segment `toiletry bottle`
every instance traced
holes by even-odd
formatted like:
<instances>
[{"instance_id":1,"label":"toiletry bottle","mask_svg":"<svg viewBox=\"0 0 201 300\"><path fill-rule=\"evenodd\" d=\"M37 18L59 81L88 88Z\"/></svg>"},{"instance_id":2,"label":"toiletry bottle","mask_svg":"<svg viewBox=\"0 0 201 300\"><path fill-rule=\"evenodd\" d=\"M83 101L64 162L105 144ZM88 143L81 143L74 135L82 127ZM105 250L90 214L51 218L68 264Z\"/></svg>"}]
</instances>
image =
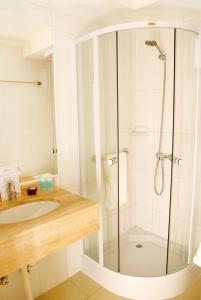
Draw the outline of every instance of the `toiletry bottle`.
<instances>
[{"instance_id":1,"label":"toiletry bottle","mask_svg":"<svg viewBox=\"0 0 201 300\"><path fill-rule=\"evenodd\" d=\"M53 178L52 177L48 177L47 180L47 187L48 189L52 189L53 187Z\"/></svg>"},{"instance_id":2,"label":"toiletry bottle","mask_svg":"<svg viewBox=\"0 0 201 300\"><path fill-rule=\"evenodd\" d=\"M39 180L40 184L40 188L41 190L45 190L47 186L46 182L46 178L42 177L40 177Z\"/></svg>"}]
</instances>

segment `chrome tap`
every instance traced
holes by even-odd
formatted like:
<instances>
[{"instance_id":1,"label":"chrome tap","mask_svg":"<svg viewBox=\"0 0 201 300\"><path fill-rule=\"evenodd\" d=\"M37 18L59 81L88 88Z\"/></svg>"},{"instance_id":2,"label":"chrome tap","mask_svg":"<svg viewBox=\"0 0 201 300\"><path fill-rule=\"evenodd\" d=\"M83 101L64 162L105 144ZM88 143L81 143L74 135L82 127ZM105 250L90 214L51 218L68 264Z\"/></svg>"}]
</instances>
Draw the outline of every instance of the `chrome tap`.
<instances>
[{"instance_id":1,"label":"chrome tap","mask_svg":"<svg viewBox=\"0 0 201 300\"><path fill-rule=\"evenodd\" d=\"M181 166L183 162L183 160L182 159L177 157L173 157L172 154L167 154L160 152L159 151L156 155L156 158L159 160L165 161L163 160L167 159L176 164L179 166Z\"/></svg>"}]
</instances>

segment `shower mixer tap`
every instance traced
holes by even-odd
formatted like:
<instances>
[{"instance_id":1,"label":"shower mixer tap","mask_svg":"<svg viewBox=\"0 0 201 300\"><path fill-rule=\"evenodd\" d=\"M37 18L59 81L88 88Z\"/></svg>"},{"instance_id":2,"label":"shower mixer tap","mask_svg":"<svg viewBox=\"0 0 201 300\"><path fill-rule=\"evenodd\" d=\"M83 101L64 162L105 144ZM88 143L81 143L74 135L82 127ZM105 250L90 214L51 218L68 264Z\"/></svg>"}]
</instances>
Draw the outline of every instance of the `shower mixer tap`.
<instances>
[{"instance_id":1,"label":"shower mixer tap","mask_svg":"<svg viewBox=\"0 0 201 300\"><path fill-rule=\"evenodd\" d=\"M173 157L172 154L167 154L160 152L159 151L156 155L156 157L158 160L165 161L163 160L167 159L176 164L179 166L181 166L183 162L183 160L181 158Z\"/></svg>"}]
</instances>

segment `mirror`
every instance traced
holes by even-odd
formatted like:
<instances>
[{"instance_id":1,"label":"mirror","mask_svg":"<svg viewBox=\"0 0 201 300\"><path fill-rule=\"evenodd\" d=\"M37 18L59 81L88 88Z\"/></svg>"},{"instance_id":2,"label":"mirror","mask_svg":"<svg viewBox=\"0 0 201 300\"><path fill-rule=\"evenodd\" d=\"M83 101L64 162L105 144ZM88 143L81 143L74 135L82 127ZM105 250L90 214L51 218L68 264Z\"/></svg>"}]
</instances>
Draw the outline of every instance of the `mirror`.
<instances>
[{"instance_id":1,"label":"mirror","mask_svg":"<svg viewBox=\"0 0 201 300\"><path fill-rule=\"evenodd\" d=\"M35 38L42 36L40 32L45 32L50 23L46 10L34 6L34 14L33 11L33 5L29 4L25 1L21 1L21 7L15 10L13 15L9 9L9 3L13 5L12 0L2 6L0 3L0 91L0 105L1 109L0 120L1 131L0 164L13 164L19 167L21 176L32 176L44 173L48 173L57 174L54 114L52 68L52 61L51 56L46 57L45 52L41 54L41 49L37 50L38 53L33 53L36 46L31 43L37 40L37 44L43 44ZM12 21L13 27L8 23ZM6 12L9 18L5 18ZM12 27L13 29L7 30Z\"/></svg>"}]
</instances>

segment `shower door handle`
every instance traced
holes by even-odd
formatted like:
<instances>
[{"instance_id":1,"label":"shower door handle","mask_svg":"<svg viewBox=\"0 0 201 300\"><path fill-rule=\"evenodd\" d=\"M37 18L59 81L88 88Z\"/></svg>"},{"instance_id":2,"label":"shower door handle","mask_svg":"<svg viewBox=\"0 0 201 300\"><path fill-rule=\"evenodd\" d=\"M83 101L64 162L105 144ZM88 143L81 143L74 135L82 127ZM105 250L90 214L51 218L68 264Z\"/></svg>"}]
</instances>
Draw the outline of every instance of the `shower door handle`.
<instances>
[{"instance_id":1,"label":"shower door handle","mask_svg":"<svg viewBox=\"0 0 201 300\"><path fill-rule=\"evenodd\" d=\"M114 157L110 159L107 159L107 162L108 166L112 166L116 164L117 164L117 157Z\"/></svg>"},{"instance_id":2,"label":"shower door handle","mask_svg":"<svg viewBox=\"0 0 201 300\"><path fill-rule=\"evenodd\" d=\"M183 159L175 157L173 159L173 163L177 164L178 166L182 166L183 162Z\"/></svg>"},{"instance_id":3,"label":"shower door handle","mask_svg":"<svg viewBox=\"0 0 201 300\"><path fill-rule=\"evenodd\" d=\"M165 158L167 158L175 164L179 165L177 166L182 166L183 162L183 159L177 157L173 157L170 155Z\"/></svg>"}]
</instances>

